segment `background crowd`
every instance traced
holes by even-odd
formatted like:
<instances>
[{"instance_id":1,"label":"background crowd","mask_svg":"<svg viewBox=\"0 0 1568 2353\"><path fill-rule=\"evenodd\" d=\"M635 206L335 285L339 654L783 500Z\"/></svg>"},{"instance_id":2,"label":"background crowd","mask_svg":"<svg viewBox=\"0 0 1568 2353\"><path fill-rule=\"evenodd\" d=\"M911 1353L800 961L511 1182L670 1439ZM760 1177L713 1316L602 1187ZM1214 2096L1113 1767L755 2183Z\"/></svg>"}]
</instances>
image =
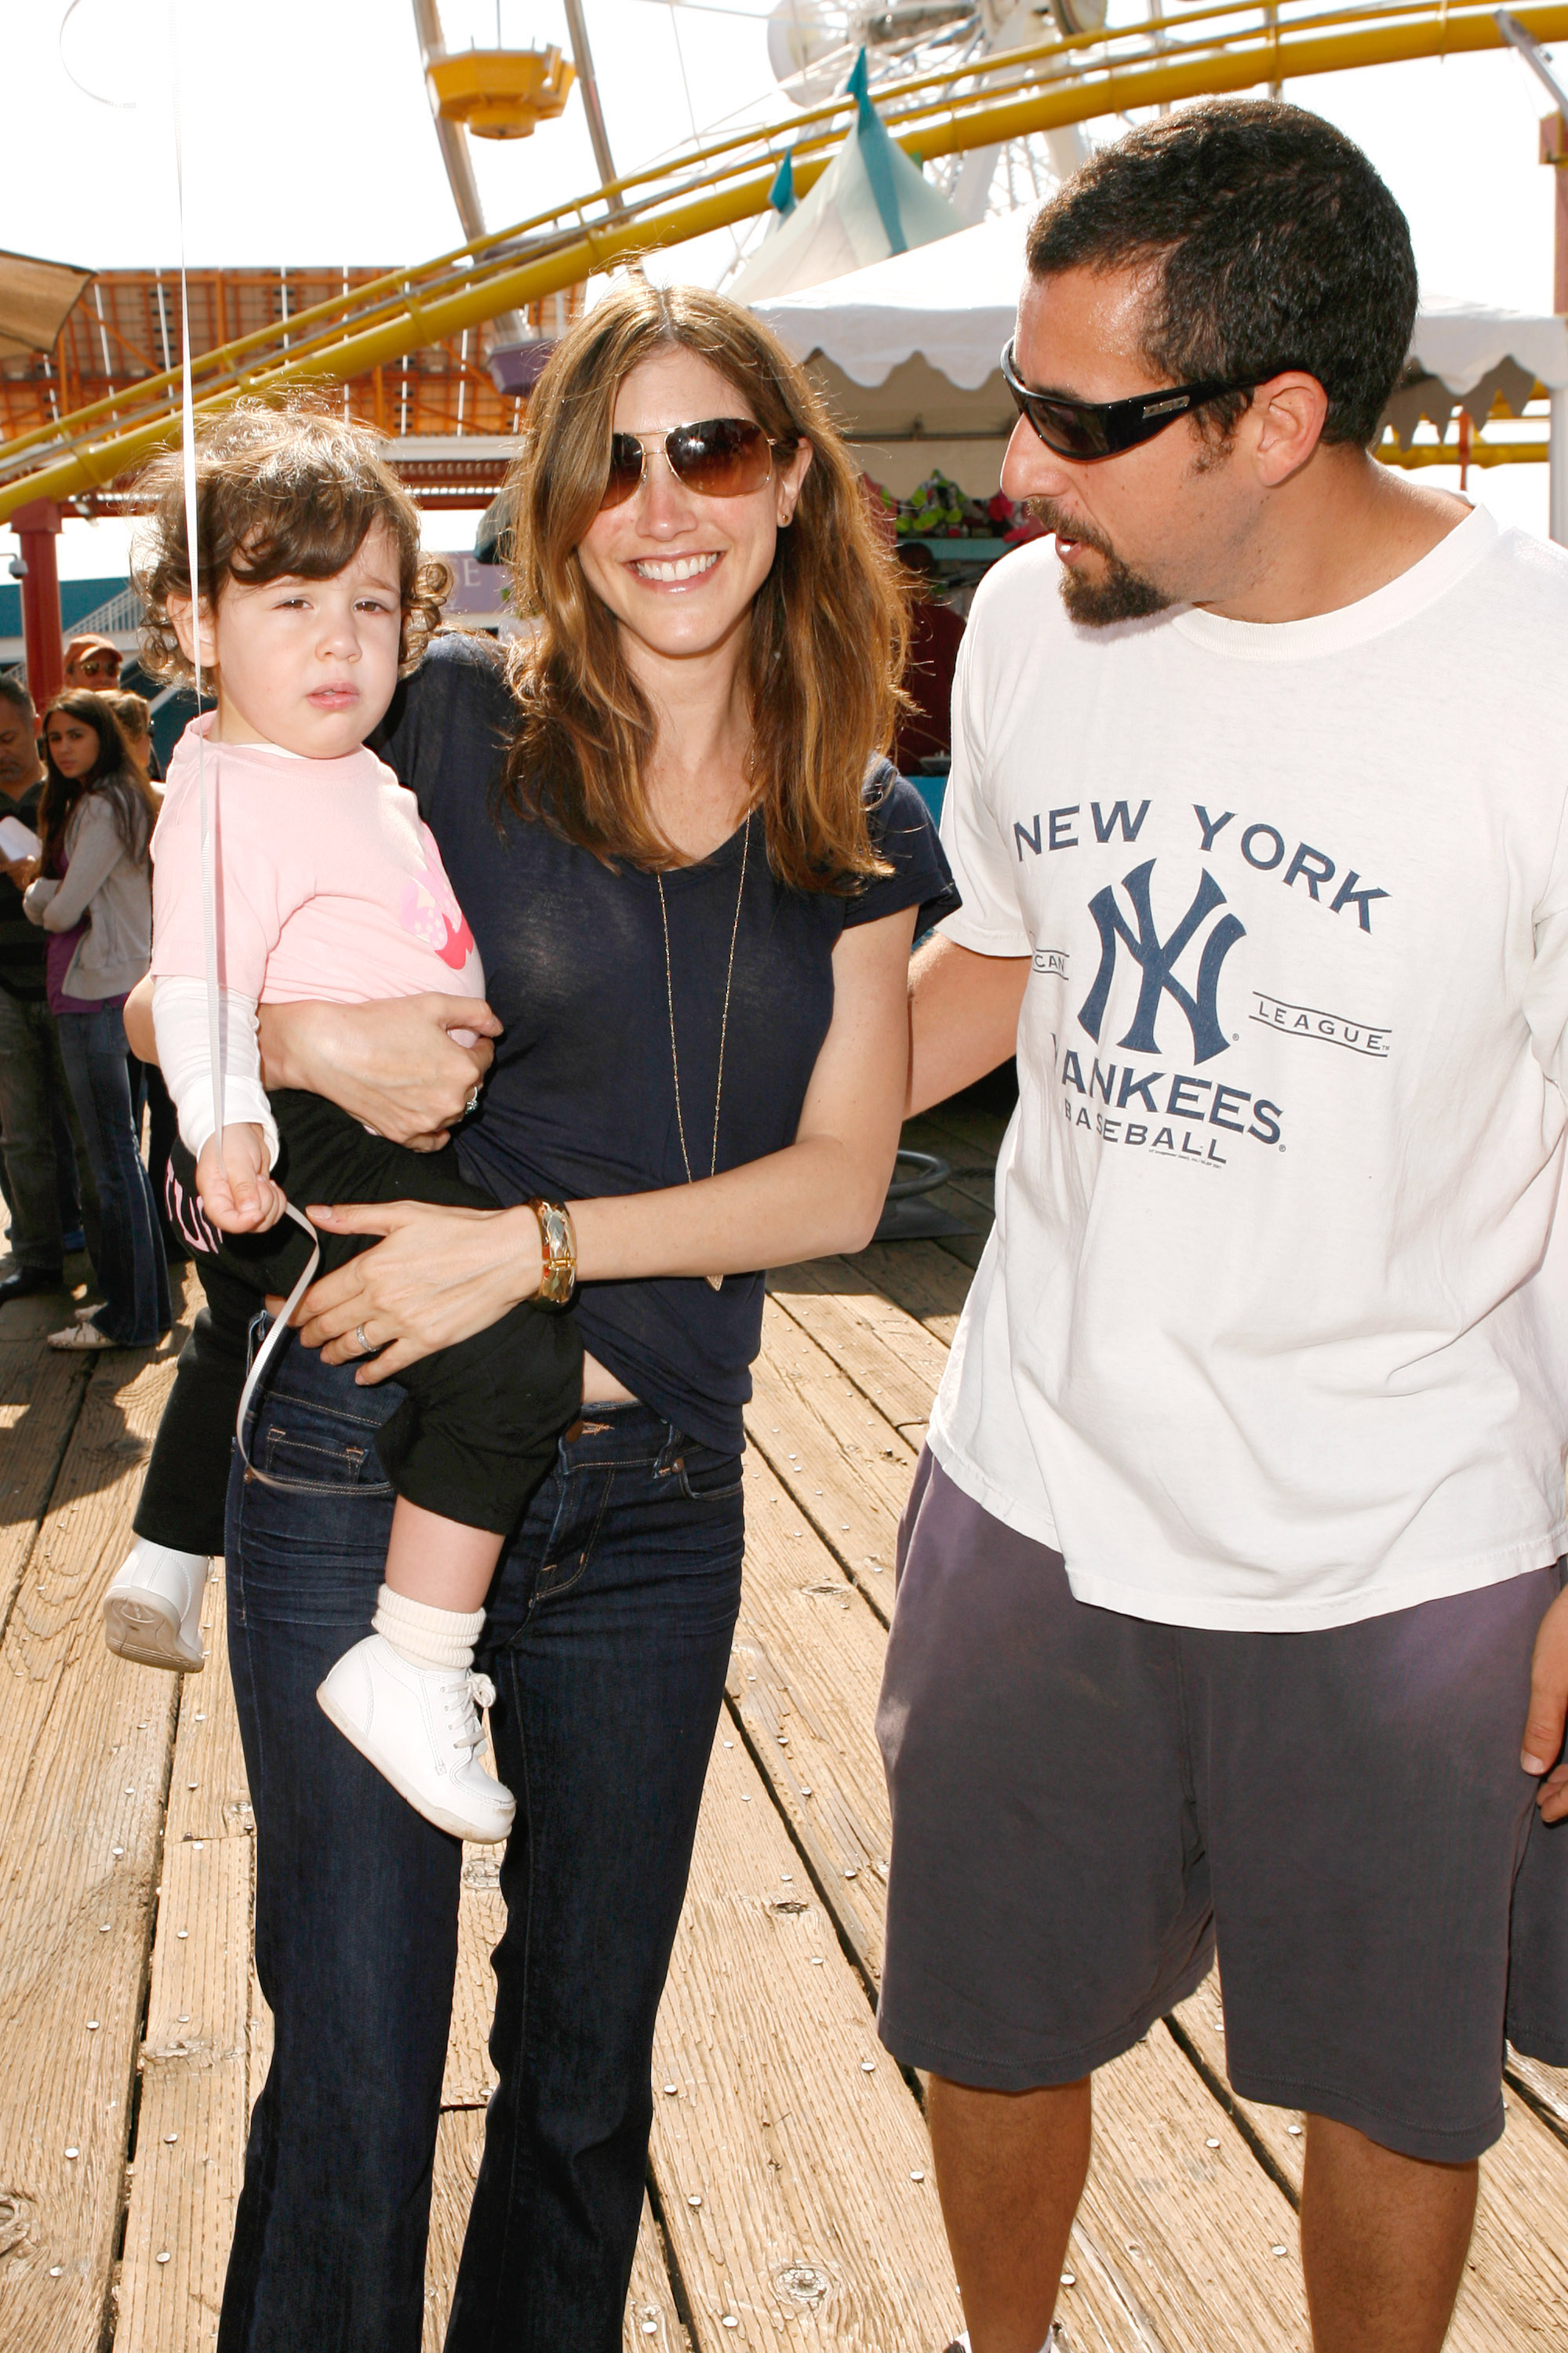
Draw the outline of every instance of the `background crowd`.
<instances>
[{"instance_id":1,"label":"background crowd","mask_svg":"<svg viewBox=\"0 0 1568 2353\"><path fill-rule=\"evenodd\" d=\"M129 1053L122 1017L125 997L148 967L151 934L150 839L160 799L147 700L119 686L122 658L109 639L81 636L66 647L65 684L40 713L19 674L0 677L0 1176L9 1223L9 1261L0 1280L0 1301L72 1289L90 1271L88 1303L50 1336L50 1345L75 1351L155 1344L171 1323L168 1264L186 1253L165 1220L162 1194L174 1117L159 1076ZM67 1263L85 1250L90 1270Z\"/></svg>"}]
</instances>

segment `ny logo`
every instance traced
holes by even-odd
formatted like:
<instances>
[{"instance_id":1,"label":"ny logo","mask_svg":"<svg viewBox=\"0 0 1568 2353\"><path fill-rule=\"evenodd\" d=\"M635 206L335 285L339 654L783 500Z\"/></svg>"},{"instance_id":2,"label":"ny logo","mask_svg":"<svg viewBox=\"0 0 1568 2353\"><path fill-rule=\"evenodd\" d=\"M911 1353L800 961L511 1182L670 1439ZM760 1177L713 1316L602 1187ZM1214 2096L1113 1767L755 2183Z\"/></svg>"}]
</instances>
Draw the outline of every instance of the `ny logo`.
<instances>
[{"instance_id":1,"label":"ny logo","mask_svg":"<svg viewBox=\"0 0 1568 2353\"><path fill-rule=\"evenodd\" d=\"M1186 914L1163 942L1159 936L1150 900L1151 859L1122 878L1138 924L1135 934L1118 906L1114 886L1108 884L1088 902L1101 938L1101 958L1097 976L1077 1018L1097 1044L1121 944L1141 969L1139 991L1131 1026L1118 1044L1136 1052L1159 1053L1154 1028L1162 996L1168 993L1182 1011L1191 1028L1194 1060L1200 1063L1224 1050L1227 1042L1217 1018L1216 998L1221 968L1229 951L1245 934L1245 926L1229 913L1211 930L1199 962L1195 997L1175 978L1175 967L1212 912L1224 902L1224 893L1206 869Z\"/></svg>"}]
</instances>

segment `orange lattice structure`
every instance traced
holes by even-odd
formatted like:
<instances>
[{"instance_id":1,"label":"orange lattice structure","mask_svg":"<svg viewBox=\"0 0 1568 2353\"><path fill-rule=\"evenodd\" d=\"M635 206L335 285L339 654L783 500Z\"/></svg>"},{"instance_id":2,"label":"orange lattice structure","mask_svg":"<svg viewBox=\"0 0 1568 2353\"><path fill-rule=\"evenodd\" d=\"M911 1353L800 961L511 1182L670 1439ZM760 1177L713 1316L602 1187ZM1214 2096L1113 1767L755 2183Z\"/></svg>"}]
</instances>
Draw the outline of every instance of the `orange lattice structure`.
<instances>
[{"instance_id":1,"label":"orange lattice structure","mask_svg":"<svg viewBox=\"0 0 1568 2353\"><path fill-rule=\"evenodd\" d=\"M73 308L51 354L0 359L0 441L45 427L87 404L112 399L182 362L179 272L154 269L99 272ZM392 441L510 436L519 429L527 401L498 392L487 364L498 325L487 322L408 353L344 384L323 385L322 395ZM192 357L222 348L243 336L269 331L286 351L290 321L305 310L351 299L355 290L389 272L366 266L189 270L188 290ZM409 461L410 485L425 504L472 503L471 461L454 453L450 466L426 451ZM578 284L530 306L523 315L529 328L554 339L582 312L585 289ZM112 491L85 495L77 502L86 512L118 506L122 501Z\"/></svg>"}]
</instances>

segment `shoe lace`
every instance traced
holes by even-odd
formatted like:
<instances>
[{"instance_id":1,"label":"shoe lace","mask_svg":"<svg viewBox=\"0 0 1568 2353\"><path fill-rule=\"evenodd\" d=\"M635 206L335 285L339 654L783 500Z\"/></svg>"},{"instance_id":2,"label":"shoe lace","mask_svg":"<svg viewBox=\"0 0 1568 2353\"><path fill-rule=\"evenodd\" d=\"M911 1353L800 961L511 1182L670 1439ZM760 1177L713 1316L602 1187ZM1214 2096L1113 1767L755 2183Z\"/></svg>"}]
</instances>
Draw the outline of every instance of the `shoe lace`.
<instances>
[{"instance_id":1,"label":"shoe lace","mask_svg":"<svg viewBox=\"0 0 1568 2353\"><path fill-rule=\"evenodd\" d=\"M467 1746L471 1758L483 1746L484 1733L478 1711L494 1706L496 1696L494 1685L489 1676L471 1668L464 1673L461 1681L455 1678L446 1687L445 1699L454 1746Z\"/></svg>"}]
</instances>

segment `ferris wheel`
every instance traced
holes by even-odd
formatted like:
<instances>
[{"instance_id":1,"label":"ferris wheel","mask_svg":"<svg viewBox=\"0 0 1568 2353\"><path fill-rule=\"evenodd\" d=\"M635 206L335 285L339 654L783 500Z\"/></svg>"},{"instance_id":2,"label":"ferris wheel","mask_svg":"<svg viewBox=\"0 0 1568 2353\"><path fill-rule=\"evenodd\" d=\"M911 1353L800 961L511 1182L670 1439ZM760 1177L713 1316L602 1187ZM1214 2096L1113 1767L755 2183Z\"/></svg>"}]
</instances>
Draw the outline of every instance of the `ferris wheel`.
<instances>
[{"instance_id":1,"label":"ferris wheel","mask_svg":"<svg viewBox=\"0 0 1568 2353\"><path fill-rule=\"evenodd\" d=\"M896 77L972 63L972 78L953 85L956 92L987 86L986 58L1059 35L1100 30L1107 19L1107 0L778 0L768 24L768 54L775 79L785 96L801 108L819 103L842 90L862 48L866 52L871 87ZM1037 202L1088 156L1084 132L1075 126L940 159L927 167L927 175L950 199L966 223Z\"/></svg>"}]
</instances>

